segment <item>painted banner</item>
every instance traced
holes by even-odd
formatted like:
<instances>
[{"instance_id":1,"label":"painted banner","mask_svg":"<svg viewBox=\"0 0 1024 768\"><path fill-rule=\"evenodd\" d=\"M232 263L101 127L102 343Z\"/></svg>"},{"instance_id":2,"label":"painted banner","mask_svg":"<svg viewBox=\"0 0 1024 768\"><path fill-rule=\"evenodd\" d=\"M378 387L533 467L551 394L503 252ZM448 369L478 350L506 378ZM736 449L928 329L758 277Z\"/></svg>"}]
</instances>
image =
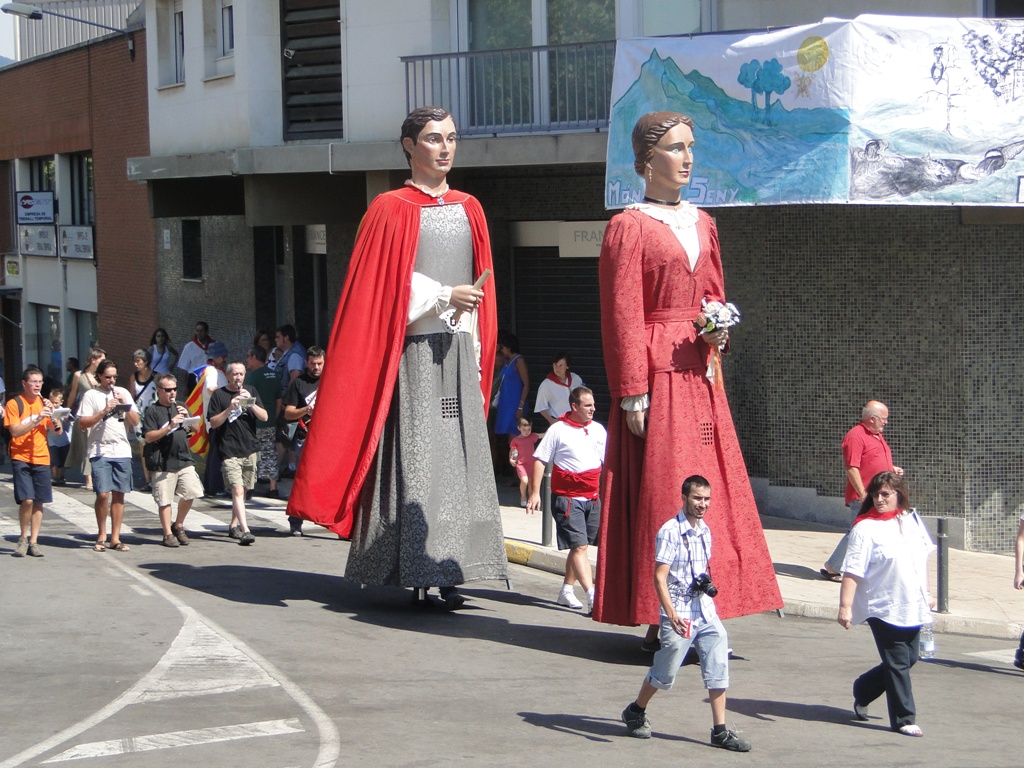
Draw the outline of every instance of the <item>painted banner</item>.
<instances>
[{"instance_id":1,"label":"painted banner","mask_svg":"<svg viewBox=\"0 0 1024 768\"><path fill-rule=\"evenodd\" d=\"M695 120L695 161L686 199L706 207L763 204L843 203L1010 206L1024 205L1024 20L929 18L869 15L761 33L619 40L616 54L606 173L606 208L620 208L641 200L644 184L634 171L630 134L639 115L663 109L687 114Z\"/></svg>"}]
</instances>

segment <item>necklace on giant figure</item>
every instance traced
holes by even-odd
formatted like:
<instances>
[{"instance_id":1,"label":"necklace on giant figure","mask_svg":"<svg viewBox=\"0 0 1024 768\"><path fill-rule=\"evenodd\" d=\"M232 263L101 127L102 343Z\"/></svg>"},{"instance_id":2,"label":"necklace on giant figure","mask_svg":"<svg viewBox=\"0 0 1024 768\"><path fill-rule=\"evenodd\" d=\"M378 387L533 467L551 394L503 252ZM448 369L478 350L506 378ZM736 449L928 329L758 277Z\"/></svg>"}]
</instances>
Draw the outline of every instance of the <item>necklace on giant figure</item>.
<instances>
[{"instance_id":1,"label":"necklace on giant figure","mask_svg":"<svg viewBox=\"0 0 1024 768\"><path fill-rule=\"evenodd\" d=\"M643 198L643 202L647 203L663 205L672 207L676 207L682 204L682 200L681 199L674 201L666 201L653 198L649 197L645 195Z\"/></svg>"}]
</instances>

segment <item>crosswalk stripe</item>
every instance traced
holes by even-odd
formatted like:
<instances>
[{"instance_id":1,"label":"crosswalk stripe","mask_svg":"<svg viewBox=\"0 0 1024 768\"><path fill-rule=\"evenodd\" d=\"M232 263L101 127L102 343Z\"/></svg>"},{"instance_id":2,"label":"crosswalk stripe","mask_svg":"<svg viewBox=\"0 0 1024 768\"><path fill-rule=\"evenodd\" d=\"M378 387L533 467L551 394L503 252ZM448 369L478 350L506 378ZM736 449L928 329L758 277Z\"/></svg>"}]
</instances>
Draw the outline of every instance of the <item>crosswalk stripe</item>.
<instances>
[{"instance_id":1,"label":"crosswalk stripe","mask_svg":"<svg viewBox=\"0 0 1024 768\"><path fill-rule=\"evenodd\" d=\"M191 730L96 742L78 745L47 760L43 764L86 758L102 757L215 743L233 740L305 732L298 720L293 718Z\"/></svg>"}]
</instances>

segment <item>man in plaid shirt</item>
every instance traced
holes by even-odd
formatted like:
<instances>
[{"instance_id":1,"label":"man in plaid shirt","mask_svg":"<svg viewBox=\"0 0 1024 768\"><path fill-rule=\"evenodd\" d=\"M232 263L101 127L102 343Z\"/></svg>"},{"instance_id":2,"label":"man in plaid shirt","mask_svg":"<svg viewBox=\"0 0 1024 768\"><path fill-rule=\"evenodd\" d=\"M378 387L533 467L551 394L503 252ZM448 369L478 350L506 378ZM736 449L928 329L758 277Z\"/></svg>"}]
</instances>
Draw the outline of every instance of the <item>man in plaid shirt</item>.
<instances>
[{"instance_id":1,"label":"man in plaid shirt","mask_svg":"<svg viewBox=\"0 0 1024 768\"><path fill-rule=\"evenodd\" d=\"M710 483L703 477L693 474L682 484L683 508L659 530L656 539L655 585L661 606L660 621L660 648L635 700L621 714L630 736L644 739L651 738L651 727L645 709L657 690L671 688L678 670L691 644L697 647L704 687L708 690L713 722L711 745L740 753L749 751L752 744L725 727L726 691L728 687L728 640L726 631L716 613L713 597L717 592L710 581L711 530L702 520L709 509L711 497Z\"/></svg>"}]
</instances>

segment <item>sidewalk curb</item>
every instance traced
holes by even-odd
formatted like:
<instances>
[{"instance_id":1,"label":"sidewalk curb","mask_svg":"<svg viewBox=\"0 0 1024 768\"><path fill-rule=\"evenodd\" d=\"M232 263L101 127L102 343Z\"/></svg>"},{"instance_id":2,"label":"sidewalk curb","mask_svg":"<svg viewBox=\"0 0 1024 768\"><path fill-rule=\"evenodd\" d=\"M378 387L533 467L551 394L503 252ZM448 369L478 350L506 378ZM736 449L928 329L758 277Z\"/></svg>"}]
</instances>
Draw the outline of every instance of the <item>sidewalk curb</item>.
<instances>
[{"instance_id":1,"label":"sidewalk curb","mask_svg":"<svg viewBox=\"0 0 1024 768\"><path fill-rule=\"evenodd\" d=\"M947 614L933 614L934 629L936 633L1003 639L1017 641L1024 630L1024 624L960 617ZM509 562L560 575L564 574L566 557L562 553L517 539L505 538L506 553ZM783 612L787 615L830 621L835 621L838 605L817 603L801 600L784 600Z\"/></svg>"},{"instance_id":2,"label":"sidewalk curb","mask_svg":"<svg viewBox=\"0 0 1024 768\"><path fill-rule=\"evenodd\" d=\"M508 562L538 569L558 575L564 575L565 571L566 555L516 539L505 538L505 545Z\"/></svg>"}]
</instances>

